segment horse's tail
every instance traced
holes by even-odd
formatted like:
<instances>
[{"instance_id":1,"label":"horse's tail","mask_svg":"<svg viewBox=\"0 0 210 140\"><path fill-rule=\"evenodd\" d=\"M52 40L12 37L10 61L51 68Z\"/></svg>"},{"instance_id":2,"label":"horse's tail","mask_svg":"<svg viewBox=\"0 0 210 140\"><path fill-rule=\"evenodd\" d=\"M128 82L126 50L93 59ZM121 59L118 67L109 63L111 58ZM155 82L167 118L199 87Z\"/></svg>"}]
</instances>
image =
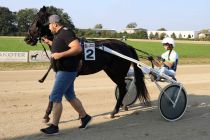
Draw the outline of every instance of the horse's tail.
<instances>
[{"instance_id":1,"label":"horse's tail","mask_svg":"<svg viewBox=\"0 0 210 140\"><path fill-rule=\"evenodd\" d=\"M144 75L142 71L137 65L136 62L134 65L133 63L134 69L135 83L137 91L137 94L139 98L143 100L144 103L149 103L150 99L149 94L147 88L145 84L144 77ZM132 55L134 59L139 60L138 56L134 48L131 47L131 49Z\"/></svg>"}]
</instances>

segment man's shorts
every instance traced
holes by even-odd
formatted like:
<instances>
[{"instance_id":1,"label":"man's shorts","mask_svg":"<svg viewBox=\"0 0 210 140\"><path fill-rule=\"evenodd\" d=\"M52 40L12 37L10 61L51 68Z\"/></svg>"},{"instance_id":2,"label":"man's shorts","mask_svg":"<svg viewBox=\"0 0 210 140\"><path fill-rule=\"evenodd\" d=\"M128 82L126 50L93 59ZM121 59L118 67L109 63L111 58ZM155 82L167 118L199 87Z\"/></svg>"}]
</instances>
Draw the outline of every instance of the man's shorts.
<instances>
[{"instance_id":1,"label":"man's shorts","mask_svg":"<svg viewBox=\"0 0 210 140\"><path fill-rule=\"evenodd\" d=\"M74 81L77 75L77 72L70 72L62 71L58 71L55 76L55 80L54 84L50 97L50 101L60 103L62 100L63 94L67 100L71 100L75 98L76 96L75 97L74 86Z\"/></svg>"}]
</instances>

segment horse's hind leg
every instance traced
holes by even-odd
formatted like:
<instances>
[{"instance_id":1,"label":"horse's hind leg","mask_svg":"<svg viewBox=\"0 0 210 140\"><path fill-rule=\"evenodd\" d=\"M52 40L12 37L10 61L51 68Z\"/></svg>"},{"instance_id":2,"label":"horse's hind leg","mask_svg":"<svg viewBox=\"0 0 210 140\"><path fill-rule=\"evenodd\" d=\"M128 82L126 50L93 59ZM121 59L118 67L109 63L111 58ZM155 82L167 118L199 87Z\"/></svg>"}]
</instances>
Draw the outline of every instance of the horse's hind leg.
<instances>
[{"instance_id":1,"label":"horse's hind leg","mask_svg":"<svg viewBox=\"0 0 210 140\"><path fill-rule=\"evenodd\" d=\"M122 74L120 76L118 72L118 75L115 70L115 72L110 71L106 69L104 70L107 74L112 80L112 81L116 83L119 89L119 99L118 97L117 102L115 106L113 111L112 111L110 115L112 115L109 117L114 118L115 114L117 114L118 113L121 106L122 106L122 102L125 95L127 91L126 90L126 84L124 78L125 80L126 72L125 73L125 74L120 73Z\"/></svg>"},{"instance_id":2,"label":"horse's hind leg","mask_svg":"<svg viewBox=\"0 0 210 140\"><path fill-rule=\"evenodd\" d=\"M49 114L50 116L53 106L53 102L51 102L49 101L45 114L43 118L43 123L48 123L50 119Z\"/></svg>"},{"instance_id":3,"label":"horse's hind leg","mask_svg":"<svg viewBox=\"0 0 210 140\"><path fill-rule=\"evenodd\" d=\"M116 113L117 114L118 113L121 106L123 106L123 108L127 109L126 108L126 106L124 106L123 105L122 102L125 96L127 91L126 88L126 83L123 81L125 80L121 81L120 83L117 83L119 90L119 99L118 97L117 102L113 111L111 114L112 119Z\"/></svg>"}]
</instances>

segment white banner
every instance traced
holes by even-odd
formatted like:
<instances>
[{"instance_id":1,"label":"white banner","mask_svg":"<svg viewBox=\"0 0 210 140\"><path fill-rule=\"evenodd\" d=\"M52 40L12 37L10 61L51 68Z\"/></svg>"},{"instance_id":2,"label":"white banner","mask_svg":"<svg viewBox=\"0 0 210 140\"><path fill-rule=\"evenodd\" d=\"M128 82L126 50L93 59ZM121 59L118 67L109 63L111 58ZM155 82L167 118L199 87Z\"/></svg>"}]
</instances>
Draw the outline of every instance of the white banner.
<instances>
[{"instance_id":1,"label":"white banner","mask_svg":"<svg viewBox=\"0 0 210 140\"><path fill-rule=\"evenodd\" d=\"M0 52L0 62L28 62L28 52Z\"/></svg>"}]
</instances>

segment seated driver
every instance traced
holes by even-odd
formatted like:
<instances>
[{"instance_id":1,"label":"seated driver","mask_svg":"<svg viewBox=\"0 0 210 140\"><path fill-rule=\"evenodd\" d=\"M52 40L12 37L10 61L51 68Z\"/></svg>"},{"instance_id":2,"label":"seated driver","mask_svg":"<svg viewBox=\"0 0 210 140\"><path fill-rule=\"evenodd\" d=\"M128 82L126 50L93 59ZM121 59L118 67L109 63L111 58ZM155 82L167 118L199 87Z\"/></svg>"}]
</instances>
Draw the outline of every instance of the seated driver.
<instances>
[{"instance_id":1,"label":"seated driver","mask_svg":"<svg viewBox=\"0 0 210 140\"><path fill-rule=\"evenodd\" d=\"M173 38L167 37L162 40L162 44L166 51L162 54L160 59L162 60L160 61L152 60L152 62L155 66L160 67L159 74L157 77L157 80L160 80L163 73L171 77L175 80L175 75L177 67L178 61L178 55L175 50L173 50L175 47L175 42Z\"/></svg>"}]
</instances>

